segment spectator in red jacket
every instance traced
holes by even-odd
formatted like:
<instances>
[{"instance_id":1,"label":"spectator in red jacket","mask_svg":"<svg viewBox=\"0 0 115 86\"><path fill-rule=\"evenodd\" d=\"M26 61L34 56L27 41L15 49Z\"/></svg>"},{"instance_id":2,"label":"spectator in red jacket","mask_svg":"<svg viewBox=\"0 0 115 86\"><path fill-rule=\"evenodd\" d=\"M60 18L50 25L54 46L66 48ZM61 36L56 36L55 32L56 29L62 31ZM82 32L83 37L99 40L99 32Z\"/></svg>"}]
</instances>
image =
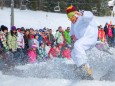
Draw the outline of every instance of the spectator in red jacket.
<instances>
[{"instance_id":1,"label":"spectator in red jacket","mask_svg":"<svg viewBox=\"0 0 115 86\"><path fill-rule=\"evenodd\" d=\"M62 57L65 58L69 59L70 61L71 55L71 51L68 45L65 45L65 48L62 52Z\"/></svg>"},{"instance_id":2,"label":"spectator in red jacket","mask_svg":"<svg viewBox=\"0 0 115 86\"><path fill-rule=\"evenodd\" d=\"M57 47L58 46L55 45L51 46L51 47L48 53L48 57L53 58L54 57L58 57Z\"/></svg>"}]
</instances>

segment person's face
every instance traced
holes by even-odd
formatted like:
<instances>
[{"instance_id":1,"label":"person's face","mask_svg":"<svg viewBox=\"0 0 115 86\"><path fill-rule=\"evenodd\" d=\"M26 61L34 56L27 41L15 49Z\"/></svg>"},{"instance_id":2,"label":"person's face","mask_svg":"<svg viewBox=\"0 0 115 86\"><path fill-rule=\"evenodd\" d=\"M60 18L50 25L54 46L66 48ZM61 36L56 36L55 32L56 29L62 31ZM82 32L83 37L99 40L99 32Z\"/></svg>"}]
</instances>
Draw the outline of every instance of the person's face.
<instances>
[{"instance_id":1,"label":"person's face","mask_svg":"<svg viewBox=\"0 0 115 86\"><path fill-rule=\"evenodd\" d=\"M31 48L35 51L36 51L36 48Z\"/></svg>"},{"instance_id":2,"label":"person's face","mask_svg":"<svg viewBox=\"0 0 115 86\"><path fill-rule=\"evenodd\" d=\"M55 49L56 49L56 46L52 47Z\"/></svg>"},{"instance_id":3,"label":"person's face","mask_svg":"<svg viewBox=\"0 0 115 86\"><path fill-rule=\"evenodd\" d=\"M39 31L36 31L36 34L39 34Z\"/></svg>"},{"instance_id":4,"label":"person's face","mask_svg":"<svg viewBox=\"0 0 115 86\"><path fill-rule=\"evenodd\" d=\"M38 36L35 36L35 39L38 39Z\"/></svg>"},{"instance_id":5,"label":"person's face","mask_svg":"<svg viewBox=\"0 0 115 86\"><path fill-rule=\"evenodd\" d=\"M40 46L43 48L46 46L43 44Z\"/></svg>"},{"instance_id":6,"label":"person's face","mask_svg":"<svg viewBox=\"0 0 115 86\"><path fill-rule=\"evenodd\" d=\"M100 28L102 28L102 25L100 25Z\"/></svg>"},{"instance_id":7,"label":"person's face","mask_svg":"<svg viewBox=\"0 0 115 86\"><path fill-rule=\"evenodd\" d=\"M71 22L74 23L77 21L78 17L74 16L73 15L70 19Z\"/></svg>"},{"instance_id":8,"label":"person's face","mask_svg":"<svg viewBox=\"0 0 115 86\"><path fill-rule=\"evenodd\" d=\"M29 31L26 31L26 35L29 35Z\"/></svg>"},{"instance_id":9,"label":"person's face","mask_svg":"<svg viewBox=\"0 0 115 86\"><path fill-rule=\"evenodd\" d=\"M45 32L42 32L42 35L45 35Z\"/></svg>"},{"instance_id":10,"label":"person's face","mask_svg":"<svg viewBox=\"0 0 115 86\"><path fill-rule=\"evenodd\" d=\"M52 30L50 28L49 33L52 33Z\"/></svg>"},{"instance_id":11,"label":"person's face","mask_svg":"<svg viewBox=\"0 0 115 86\"><path fill-rule=\"evenodd\" d=\"M34 32L32 31L34 30L30 29L30 33Z\"/></svg>"},{"instance_id":12,"label":"person's face","mask_svg":"<svg viewBox=\"0 0 115 86\"><path fill-rule=\"evenodd\" d=\"M65 49L68 49L68 47L65 47Z\"/></svg>"},{"instance_id":13,"label":"person's face","mask_svg":"<svg viewBox=\"0 0 115 86\"><path fill-rule=\"evenodd\" d=\"M70 27L68 27L67 30L70 31Z\"/></svg>"},{"instance_id":14,"label":"person's face","mask_svg":"<svg viewBox=\"0 0 115 86\"><path fill-rule=\"evenodd\" d=\"M42 35L42 32L39 32L40 35Z\"/></svg>"},{"instance_id":15,"label":"person's face","mask_svg":"<svg viewBox=\"0 0 115 86\"><path fill-rule=\"evenodd\" d=\"M30 34L34 34L34 30L30 30Z\"/></svg>"},{"instance_id":16,"label":"person's face","mask_svg":"<svg viewBox=\"0 0 115 86\"><path fill-rule=\"evenodd\" d=\"M60 45L59 48L60 49L63 47Z\"/></svg>"},{"instance_id":17,"label":"person's face","mask_svg":"<svg viewBox=\"0 0 115 86\"><path fill-rule=\"evenodd\" d=\"M60 27L59 30L61 33L63 31L62 27Z\"/></svg>"},{"instance_id":18,"label":"person's face","mask_svg":"<svg viewBox=\"0 0 115 86\"><path fill-rule=\"evenodd\" d=\"M7 32L8 34L8 30L4 30L5 35Z\"/></svg>"},{"instance_id":19,"label":"person's face","mask_svg":"<svg viewBox=\"0 0 115 86\"><path fill-rule=\"evenodd\" d=\"M18 31L14 30L13 29L13 33L16 33Z\"/></svg>"}]
</instances>

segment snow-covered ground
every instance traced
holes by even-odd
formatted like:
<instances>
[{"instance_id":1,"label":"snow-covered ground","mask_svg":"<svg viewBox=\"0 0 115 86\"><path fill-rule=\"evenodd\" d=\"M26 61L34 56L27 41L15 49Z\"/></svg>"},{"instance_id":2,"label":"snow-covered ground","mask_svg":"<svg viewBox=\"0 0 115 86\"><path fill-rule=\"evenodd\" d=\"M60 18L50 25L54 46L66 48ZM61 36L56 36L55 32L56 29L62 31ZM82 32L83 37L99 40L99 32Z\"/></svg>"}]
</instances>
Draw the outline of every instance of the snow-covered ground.
<instances>
[{"instance_id":1,"label":"snow-covered ground","mask_svg":"<svg viewBox=\"0 0 115 86\"><path fill-rule=\"evenodd\" d=\"M95 48L88 52L89 61L91 68L92 68L95 80L91 81L85 80L80 80L79 75L79 73L71 59L70 61L59 59L55 59L51 61L46 63L34 64L28 64L24 66L18 66L13 69L0 71L0 86L115 86L115 64L114 66L115 60L115 53L114 55L115 49L111 47L109 51L113 53L113 55L111 55L105 52L100 51ZM27 28L33 27L35 29L39 29L45 27L52 28L54 32L60 25L65 29L66 27L70 26L70 21L68 21L67 17L65 14L53 13L38 11L31 11L27 10L25 11L21 11L17 9L15 9L15 26L17 27L21 27L23 26ZM4 10L0 10L0 25L5 25L9 27L10 27L10 9L5 8ZM104 26L106 22L108 22L112 21L114 25L115 23L115 18L111 17L94 17L94 18L96 21L97 25L101 25L100 24ZM101 77L101 82L100 80Z\"/></svg>"},{"instance_id":2,"label":"snow-covered ground","mask_svg":"<svg viewBox=\"0 0 115 86\"><path fill-rule=\"evenodd\" d=\"M70 26L71 24L66 15L66 14L53 13L49 12L37 11L21 10L15 9L15 14L14 12L15 17L14 15L15 26L19 27L23 27L22 26L26 28L34 27L32 28L36 29L40 29L44 27L52 28L54 31L60 26L62 26L64 30L65 28L66 30L67 26ZM5 25L9 27L10 29L10 20L11 10L8 8L4 8L4 10L0 10L0 25ZM111 21L112 21L114 25L115 23L115 18L111 17L94 17L94 18L96 21L97 25L101 25L100 24L104 26L107 21L109 23Z\"/></svg>"}]
</instances>

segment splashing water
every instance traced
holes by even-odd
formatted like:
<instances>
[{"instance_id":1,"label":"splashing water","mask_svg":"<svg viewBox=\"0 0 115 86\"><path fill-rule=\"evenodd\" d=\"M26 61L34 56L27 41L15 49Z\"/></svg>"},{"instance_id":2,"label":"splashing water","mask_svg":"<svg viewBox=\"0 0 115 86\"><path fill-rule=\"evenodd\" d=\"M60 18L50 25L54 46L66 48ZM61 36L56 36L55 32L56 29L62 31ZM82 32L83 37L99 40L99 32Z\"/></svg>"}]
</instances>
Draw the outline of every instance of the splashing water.
<instances>
[{"instance_id":1,"label":"splashing water","mask_svg":"<svg viewBox=\"0 0 115 86\"><path fill-rule=\"evenodd\" d=\"M46 78L55 79L53 78L60 79L73 79L71 80L77 79L77 80L81 79L80 76L80 72L72 60L68 60L59 58L56 58L52 60L51 61L38 63L33 64L29 64L21 66L17 66L14 68L12 68L8 70L3 70L2 73L6 75L11 75L21 77L31 77L42 78ZM87 52L88 57L89 59L89 63L91 68L93 72L93 75L96 80L100 80L101 77L101 80L106 80L115 81L115 77L112 76L115 76L115 64L114 66L115 59L114 55L115 50L114 48L110 48L109 52L113 53L113 55L111 55L105 52L97 50L96 48L93 49Z\"/></svg>"}]
</instances>

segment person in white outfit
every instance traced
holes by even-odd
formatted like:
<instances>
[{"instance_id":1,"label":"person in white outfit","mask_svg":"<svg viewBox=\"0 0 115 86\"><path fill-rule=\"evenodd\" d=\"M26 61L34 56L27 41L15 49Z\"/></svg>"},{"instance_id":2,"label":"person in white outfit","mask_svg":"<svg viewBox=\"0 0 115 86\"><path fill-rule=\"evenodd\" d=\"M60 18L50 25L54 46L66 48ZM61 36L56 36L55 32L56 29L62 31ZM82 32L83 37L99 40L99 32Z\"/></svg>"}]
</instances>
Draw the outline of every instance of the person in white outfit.
<instances>
[{"instance_id":1,"label":"person in white outfit","mask_svg":"<svg viewBox=\"0 0 115 86\"><path fill-rule=\"evenodd\" d=\"M72 58L75 63L77 66L78 67L79 67L84 74L83 79L84 77L86 78L93 79L92 74L92 72L89 66L88 62L88 58L86 54L86 51L90 49L95 46L95 45L97 41L98 34L98 30L95 22L93 19L93 15L90 11L86 11L78 12L74 6L71 6L66 9L67 15L69 19L72 23L71 22L71 27L70 34L74 40L74 47L71 53Z\"/></svg>"},{"instance_id":2,"label":"person in white outfit","mask_svg":"<svg viewBox=\"0 0 115 86\"><path fill-rule=\"evenodd\" d=\"M24 41L24 37L23 39L24 34L19 31L17 31L18 36L17 39L18 48L20 49L24 49L25 46Z\"/></svg>"}]
</instances>

